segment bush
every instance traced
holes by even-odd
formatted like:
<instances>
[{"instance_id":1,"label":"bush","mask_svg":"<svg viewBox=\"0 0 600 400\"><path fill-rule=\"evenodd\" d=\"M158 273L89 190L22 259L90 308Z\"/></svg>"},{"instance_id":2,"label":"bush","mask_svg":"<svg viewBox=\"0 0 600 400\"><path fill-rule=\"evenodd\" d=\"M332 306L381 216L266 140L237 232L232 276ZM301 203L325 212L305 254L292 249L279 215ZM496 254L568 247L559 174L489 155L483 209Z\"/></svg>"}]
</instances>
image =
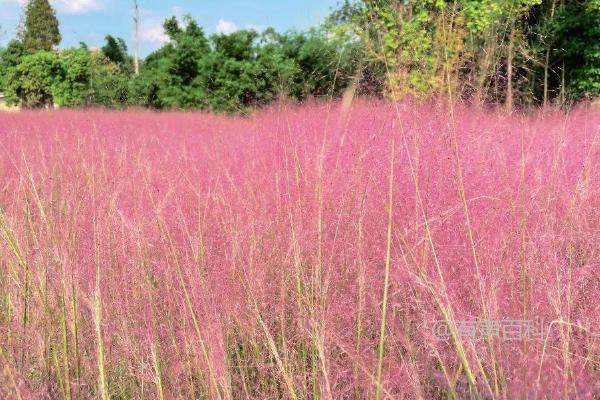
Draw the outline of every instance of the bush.
<instances>
[{"instance_id":1,"label":"bush","mask_svg":"<svg viewBox=\"0 0 600 400\"><path fill-rule=\"evenodd\" d=\"M50 52L44 51L24 56L20 63L16 66L8 70L7 76L6 95L9 104L19 104L24 107L29 108L38 108L52 106L54 102L54 94L59 92L58 87L65 78L66 74L65 68L61 58L56 52Z\"/></svg>"}]
</instances>

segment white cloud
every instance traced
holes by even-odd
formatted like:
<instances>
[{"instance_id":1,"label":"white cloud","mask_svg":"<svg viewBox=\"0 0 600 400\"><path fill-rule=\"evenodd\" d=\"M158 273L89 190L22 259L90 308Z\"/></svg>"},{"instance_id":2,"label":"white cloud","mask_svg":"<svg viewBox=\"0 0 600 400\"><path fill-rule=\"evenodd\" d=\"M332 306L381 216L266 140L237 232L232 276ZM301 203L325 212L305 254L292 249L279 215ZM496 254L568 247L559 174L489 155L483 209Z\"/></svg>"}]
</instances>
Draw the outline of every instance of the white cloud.
<instances>
[{"instance_id":1,"label":"white cloud","mask_svg":"<svg viewBox=\"0 0 600 400\"><path fill-rule=\"evenodd\" d=\"M61 12L72 14L81 14L89 12L98 10L103 8L103 0L51 0L51 3ZM0 3L13 3L18 4L22 6L26 4L28 0L0 0Z\"/></svg>"},{"instance_id":2,"label":"white cloud","mask_svg":"<svg viewBox=\"0 0 600 400\"><path fill-rule=\"evenodd\" d=\"M215 31L219 34L223 34L227 35L239 30L239 27L234 23L230 21L224 20L222 17L218 22Z\"/></svg>"},{"instance_id":3,"label":"white cloud","mask_svg":"<svg viewBox=\"0 0 600 400\"><path fill-rule=\"evenodd\" d=\"M22 5L26 3L28 1L26 0L0 0L0 4L3 3L17 3Z\"/></svg>"},{"instance_id":4,"label":"white cloud","mask_svg":"<svg viewBox=\"0 0 600 400\"><path fill-rule=\"evenodd\" d=\"M104 7L100 0L54 0L53 3L55 3L58 9L67 13L77 14L81 14L89 12L98 10Z\"/></svg>"},{"instance_id":5,"label":"white cloud","mask_svg":"<svg viewBox=\"0 0 600 400\"><path fill-rule=\"evenodd\" d=\"M140 30L140 40L146 42L161 45L165 43L169 40L168 36L165 33L162 25L158 24L148 26L144 27Z\"/></svg>"},{"instance_id":6,"label":"white cloud","mask_svg":"<svg viewBox=\"0 0 600 400\"><path fill-rule=\"evenodd\" d=\"M185 14L186 14L185 9L179 6L173 6L171 9L171 13L179 19L182 19Z\"/></svg>"},{"instance_id":7,"label":"white cloud","mask_svg":"<svg viewBox=\"0 0 600 400\"><path fill-rule=\"evenodd\" d=\"M141 16L140 39L143 42L160 46L169 41L170 40L164 31L163 24L165 20L171 16L174 16L181 22L186 11L181 7L177 6L172 6L169 14L158 14L149 9L140 8Z\"/></svg>"}]
</instances>

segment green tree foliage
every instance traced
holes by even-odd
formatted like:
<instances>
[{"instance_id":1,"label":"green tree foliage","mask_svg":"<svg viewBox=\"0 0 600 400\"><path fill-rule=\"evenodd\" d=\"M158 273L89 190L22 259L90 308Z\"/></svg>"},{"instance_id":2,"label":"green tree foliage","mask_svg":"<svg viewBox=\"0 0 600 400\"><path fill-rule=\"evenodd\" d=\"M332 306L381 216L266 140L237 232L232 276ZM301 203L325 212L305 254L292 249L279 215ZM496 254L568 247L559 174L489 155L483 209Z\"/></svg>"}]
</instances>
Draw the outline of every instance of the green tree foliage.
<instances>
[{"instance_id":1,"label":"green tree foliage","mask_svg":"<svg viewBox=\"0 0 600 400\"><path fill-rule=\"evenodd\" d=\"M168 67L172 78L181 86L189 86L198 75L199 67L199 62L209 51L208 42L201 27L190 17L183 18L186 25L185 29L180 27L175 17L165 22L164 27L171 40L171 44L172 49Z\"/></svg>"},{"instance_id":2,"label":"green tree foliage","mask_svg":"<svg viewBox=\"0 0 600 400\"><path fill-rule=\"evenodd\" d=\"M264 48L257 44L259 33L249 30L235 32L229 35L216 35L211 38L212 50L201 62L201 71L195 83L207 94L207 101L209 108L215 111L242 111L249 107L257 106L268 103L276 97L281 88L280 82L281 76L286 74L285 69L290 67L279 54L268 48Z\"/></svg>"},{"instance_id":3,"label":"green tree foliage","mask_svg":"<svg viewBox=\"0 0 600 400\"><path fill-rule=\"evenodd\" d=\"M557 87L561 85L562 70L564 67L565 83L565 95L571 99L600 97L600 0L566 2L560 7L555 17L550 24L550 38L553 69L561 72L553 75L553 86Z\"/></svg>"},{"instance_id":4,"label":"green tree foliage","mask_svg":"<svg viewBox=\"0 0 600 400\"><path fill-rule=\"evenodd\" d=\"M94 52L82 46L78 48L66 49L60 52L37 52L20 58L18 64L10 66L7 70L6 96L11 104L19 104L27 108L38 108L56 105L67 107L78 107L95 106L117 108L127 106L129 99L129 78L120 68L100 52ZM10 61L3 57L3 62Z\"/></svg>"},{"instance_id":5,"label":"green tree foliage","mask_svg":"<svg viewBox=\"0 0 600 400\"><path fill-rule=\"evenodd\" d=\"M55 103L61 106L74 107L80 107L88 105L90 95L92 71L91 66L91 57L88 49L84 48L69 49L62 52L59 56L63 66L63 75L56 79L60 79L57 83L53 94Z\"/></svg>"},{"instance_id":6,"label":"green tree foliage","mask_svg":"<svg viewBox=\"0 0 600 400\"><path fill-rule=\"evenodd\" d=\"M171 40L165 46L149 56L142 66L142 72L136 80L136 86L147 85L147 89L140 93L145 95L140 103L157 107L182 108L203 108L206 104L205 100L206 96L201 89L196 86L194 82L198 75L200 69L199 64L201 60L209 51L208 41L205 36L203 31L191 17L184 17L185 27L181 26L177 19L173 17L164 22L164 29Z\"/></svg>"},{"instance_id":7,"label":"green tree foliage","mask_svg":"<svg viewBox=\"0 0 600 400\"><path fill-rule=\"evenodd\" d=\"M21 40L27 52L44 51L50 51L62 41L59 29L59 23L55 11L48 0L29 0L26 5L25 10L24 23L21 34Z\"/></svg>"},{"instance_id":8,"label":"green tree foliage","mask_svg":"<svg viewBox=\"0 0 600 400\"><path fill-rule=\"evenodd\" d=\"M336 98L349 89L361 95L377 96L386 95L394 99L409 96L425 99L433 97L455 97L476 103L504 104L508 107L569 101L600 96L600 0L347 0L334 10L321 27L304 32L277 33L272 28L260 33L250 30L208 36L192 17L168 18L163 25L169 41L142 61L140 75L134 75L131 58L124 40L107 35L101 51L91 50L83 44L77 49L50 51L60 39L54 12L46 1L31 0L27 5L25 27L19 40L12 41L0 53L0 89L6 91L9 101L20 102L27 107L40 107L53 103L72 107L95 106L115 108L139 106L161 109L206 109L217 112L246 112L281 98L298 101L310 98ZM49 17L41 18L43 9Z\"/></svg>"},{"instance_id":9,"label":"green tree foliage","mask_svg":"<svg viewBox=\"0 0 600 400\"><path fill-rule=\"evenodd\" d=\"M65 77L65 72L64 65L60 57L57 53L44 51L40 51L30 55L26 55L18 65L8 71L8 78L7 82L6 93L9 104L18 104L28 108L39 108L53 105L54 101L54 93L58 92L58 87Z\"/></svg>"},{"instance_id":10,"label":"green tree foliage","mask_svg":"<svg viewBox=\"0 0 600 400\"><path fill-rule=\"evenodd\" d=\"M423 98L451 95L478 103L505 103L508 107L545 102L551 96L561 102L567 96L573 99L598 96L599 49L600 9L598 0L375 0L353 1L346 0L329 18L326 25L330 33L351 42L358 38L362 45L362 55L368 64L369 74L385 82L386 94L394 98L410 95Z\"/></svg>"},{"instance_id":11,"label":"green tree foliage","mask_svg":"<svg viewBox=\"0 0 600 400\"><path fill-rule=\"evenodd\" d=\"M368 27L363 24L365 16L362 3L346 0L338 8L332 11L323 24L325 34L336 48L340 50L346 60L345 65L349 66L352 73L352 82L357 90L358 94L379 97L384 95L388 86L387 66L384 58L372 46L372 38L380 37L374 31L369 32ZM370 38L364 35L370 34Z\"/></svg>"},{"instance_id":12,"label":"green tree foliage","mask_svg":"<svg viewBox=\"0 0 600 400\"><path fill-rule=\"evenodd\" d=\"M0 51L0 90L5 90L7 83L8 74L9 70L15 67L20 63L22 58L25 54L24 48L21 42L17 40L11 40L8 44L6 48Z\"/></svg>"},{"instance_id":13,"label":"green tree foliage","mask_svg":"<svg viewBox=\"0 0 600 400\"><path fill-rule=\"evenodd\" d=\"M352 61L347 52L343 51L344 47L332 40L328 40L321 32L313 30L306 33L292 32L275 36L276 42L283 58L289 60L292 73L288 75L288 95L297 100L303 100L309 97L323 97L339 95L348 85L353 75Z\"/></svg>"},{"instance_id":14,"label":"green tree foliage","mask_svg":"<svg viewBox=\"0 0 600 400\"><path fill-rule=\"evenodd\" d=\"M105 40L105 45L101 49L106 58L119 67L121 71L129 73L133 72L132 59L128 52L127 46L125 42L122 38L116 38L111 35L106 35Z\"/></svg>"},{"instance_id":15,"label":"green tree foliage","mask_svg":"<svg viewBox=\"0 0 600 400\"><path fill-rule=\"evenodd\" d=\"M348 82L348 61L339 54L335 45L316 32L278 34L271 29L260 34L251 30L241 30L228 35L218 34L207 38L194 20L187 16L181 25L176 18L169 18L163 27L171 40L160 49L148 56L142 65L141 74L133 80L131 95L138 97L139 104L159 108L205 108L218 112L244 112L248 109L266 104L281 96L302 100L310 96L338 95Z\"/></svg>"},{"instance_id":16,"label":"green tree foliage","mask_svg":"<svg viewBox=\"0 0 600 400\"><path fill-rule=\"evenodd\" d=\"M129 66L124 72L122 68L114 63L101 53L91 53L90 56L91 65L90 70L90 91L88 101L88 105L97 107L114 108L123 108L130 104L131 99L130 93L135 93L130 90L131 85L130 83L133 78L132 71L130 64L126 64ZM131 105L137 105L136 103Z\"/></svg>"},{"instance_id":17,"label":"green tree foliage","mask_svg":"<svg viewBox=\"0 0 600 400\"><path fill-rule=\"evenodd\" d=\"M344 33L358 37L363 42L366 56L372 64L383 64L386 77L387 95L398 98L407 94L420 97L430 94L439 88L442 64L438 53L435 48L436 35L435 34L439 16L446 3L439 0L416 0L412 1L396 0L367 0L363 2L347 2L332 16L341 23L344 30L334 30L337 34Z\"/></svg>"}]
</instances>

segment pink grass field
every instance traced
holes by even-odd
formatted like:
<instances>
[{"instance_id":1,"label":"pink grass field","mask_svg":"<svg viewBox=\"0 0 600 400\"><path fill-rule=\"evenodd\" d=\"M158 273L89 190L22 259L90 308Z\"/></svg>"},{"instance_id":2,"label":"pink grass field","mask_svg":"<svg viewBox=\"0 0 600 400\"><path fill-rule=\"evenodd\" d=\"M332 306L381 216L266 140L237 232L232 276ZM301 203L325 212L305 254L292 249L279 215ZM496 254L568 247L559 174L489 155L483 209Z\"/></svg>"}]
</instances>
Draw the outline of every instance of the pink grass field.
<instances>
[{"instance_id":1,"label":"pink grass field","mask_svg":"<svg viewBox=\"0 0 600 400\"><path fill-rule=\"evenodd\" d=\"M0 113L0 399L591 399L600 397L600 112L584 106L568 113L557 111L510 115L467 108L357 101L345 113L339 104L274 107L247 118L188 113L73 111ZM508 320L545 320L547 338L491 336L475 340L458 331L459 321L503 321ZM440 320L454 327L448 339L436 337L432 329ZM390 268L385 296L386 266Z\"/></svg>"}]
</instances>

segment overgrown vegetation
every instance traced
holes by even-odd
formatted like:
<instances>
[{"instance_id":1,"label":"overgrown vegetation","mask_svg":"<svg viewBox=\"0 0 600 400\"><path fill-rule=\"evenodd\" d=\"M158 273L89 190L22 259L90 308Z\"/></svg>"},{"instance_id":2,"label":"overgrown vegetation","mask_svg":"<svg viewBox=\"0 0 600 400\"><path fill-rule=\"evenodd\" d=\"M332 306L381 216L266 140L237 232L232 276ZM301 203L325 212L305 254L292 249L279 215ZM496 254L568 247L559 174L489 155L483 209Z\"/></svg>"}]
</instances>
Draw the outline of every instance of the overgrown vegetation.
<instances>
[{"instance_id":1,"label":"overgrown vegetation","mask_svg":"<svg viewBox=\"0 0 600 400\"><path fill-rule=\"evenodd\" d=\"M140 75L134 73L133 60L123 39L107 35L102 49L89 49L83 44L79 49L53 50L60 41L57 18L47 0L34 0L26 5L22 32L0 52L0 90L5 91L9 102L29 107L42 107L52 103L67 107L97 106L115 108L138 106L165 109L207 109L213 111L242 112L282 98L299 101L312 97L338 97L350 86L363 95L400 99L407 96L415 98L456 98L478 104L502 104L509 108L553 103L564 104L600 95L600 0L383 0L345 1L317 28L304 32L279 33L270 28L260 33L250 30L208 36L190 15L179 21L174 17L165 21L164 26L169 42L142 60ZM42 69L50 76L39 76Z\"/></svg>"},{"instance_id":2,"label":"overgrown vegetation","mask_svg":"<svg viewBox=\"0 0 600 400\"><path fill-rule=\"evenodd\" d=\"M386 84L386 93L394 98L410 95L415 97L454 96L476 103L505 104L509 109L516 105L545 104L551 101L562 103L600 95L600 0L588 0L366 0L353 2L347 1L329 18L328 27L344 39L359 38L368 59L384 63L389 73Z\"/></svg>"}]
</instances>

